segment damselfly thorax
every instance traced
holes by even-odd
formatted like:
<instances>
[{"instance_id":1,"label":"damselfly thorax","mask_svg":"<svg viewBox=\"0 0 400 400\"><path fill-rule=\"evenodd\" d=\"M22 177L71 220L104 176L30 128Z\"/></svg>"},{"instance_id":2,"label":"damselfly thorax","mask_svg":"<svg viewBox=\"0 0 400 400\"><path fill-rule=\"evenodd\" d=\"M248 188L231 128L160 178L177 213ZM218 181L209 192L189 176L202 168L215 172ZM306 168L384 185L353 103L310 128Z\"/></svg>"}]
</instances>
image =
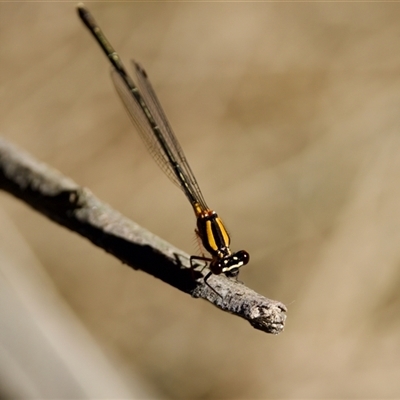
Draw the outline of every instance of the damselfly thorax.
<instances>
[{"instance_id":1,"label":"damselfly thorax","mask_svg":"<svg viewBox=\"0 0 400 400\"><path fill-rule=\"evenodd\" d=\"M209 252L212 258L192 256L190 260L205 260L210 262L209 266L210 272L205 278L205 283L212 273L218 275L222 273L229 277L233 277L238 275L240 267L248 263L249 259L249 254L244 250L234 253L230 249L230 237L222 221L216 212L208 208L204 209L197 203L193 206L197 220L197 226L196 233L202 242L203 247Z\"/></svg>"}]
</instances>

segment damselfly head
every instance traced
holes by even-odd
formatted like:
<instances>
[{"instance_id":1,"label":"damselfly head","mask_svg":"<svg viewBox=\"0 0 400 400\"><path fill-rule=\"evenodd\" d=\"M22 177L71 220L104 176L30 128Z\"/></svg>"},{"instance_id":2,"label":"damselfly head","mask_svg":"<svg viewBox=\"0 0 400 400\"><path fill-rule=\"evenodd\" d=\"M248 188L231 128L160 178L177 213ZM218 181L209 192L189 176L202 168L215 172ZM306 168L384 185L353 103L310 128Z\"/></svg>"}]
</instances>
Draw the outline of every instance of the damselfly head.
<instances>
[{"instance_id":1,"label":"damselfly head","mask_svg":"<svg viewBox=\"0 0 400 400\"><path fill-rule=\"evenodd\" d=\"M250 258L249 253L243 250L242 250L221 259L217 259L211 262L210 267L209 267L212 273L218 275L222 273L229 277L237 277L240 268L248 263Z\"/></svg>"}]
</instances>

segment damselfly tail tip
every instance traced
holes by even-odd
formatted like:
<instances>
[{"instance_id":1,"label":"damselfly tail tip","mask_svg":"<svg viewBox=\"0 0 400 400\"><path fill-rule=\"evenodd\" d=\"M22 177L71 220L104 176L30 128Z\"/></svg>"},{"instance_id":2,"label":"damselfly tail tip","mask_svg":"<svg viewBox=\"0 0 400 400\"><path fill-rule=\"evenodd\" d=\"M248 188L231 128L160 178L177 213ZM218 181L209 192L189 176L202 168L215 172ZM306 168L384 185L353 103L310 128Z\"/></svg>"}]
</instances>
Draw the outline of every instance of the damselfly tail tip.
<instances>
[{"instance_id":1,"label":"damselfly tail tip","mask_svg":"<svg viewBox=\"0 0 400 400\"><path fill-rule=\"evenodd\" d=\"M77 7L77 11L80 18L89 30L93 32L93 31L97 25L97 24L90 12L84 5L83 3L78 3Z\"/></svg>"},{"instance_id":2,"label":"damselfly tail tip","mask_svg":"<svg viewBox=\"0 0 400 400\"><path fill-rule=\"evenodd\" d=\"M76 8L79 15L81 19L84 19L84 15L88 13L88 11L85 7L84 3L81 2L77 4Z\"/></svg>"}]
</instances>

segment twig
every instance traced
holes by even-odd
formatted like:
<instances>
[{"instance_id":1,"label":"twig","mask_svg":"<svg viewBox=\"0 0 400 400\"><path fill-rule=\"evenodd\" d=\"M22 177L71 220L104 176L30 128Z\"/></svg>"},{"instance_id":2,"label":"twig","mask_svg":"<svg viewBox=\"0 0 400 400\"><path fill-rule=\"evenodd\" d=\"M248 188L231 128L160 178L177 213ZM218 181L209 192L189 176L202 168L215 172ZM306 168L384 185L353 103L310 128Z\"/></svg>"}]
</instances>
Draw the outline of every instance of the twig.
<instances>
[{"instance_id":1,"label":"twig","mask_svg":"<svg viewBox=\"0 0 400 400\"><path fill-rule=\"evenodd\" d=\"M88 189L80 187L70 179L1 138L0 139L0 188L12 194L56 222L80 234L133 268L142 270L194 297L207 300L219 308L248 320L254 328L273 334L279 334L284 328L286 307L282 303L265 298L237 281L221 276L212 276L208 281L221 296L219 296L200 280L194 281L189 262L189 256L125 217L95 197Z\"/></svg>"}]
</instances>

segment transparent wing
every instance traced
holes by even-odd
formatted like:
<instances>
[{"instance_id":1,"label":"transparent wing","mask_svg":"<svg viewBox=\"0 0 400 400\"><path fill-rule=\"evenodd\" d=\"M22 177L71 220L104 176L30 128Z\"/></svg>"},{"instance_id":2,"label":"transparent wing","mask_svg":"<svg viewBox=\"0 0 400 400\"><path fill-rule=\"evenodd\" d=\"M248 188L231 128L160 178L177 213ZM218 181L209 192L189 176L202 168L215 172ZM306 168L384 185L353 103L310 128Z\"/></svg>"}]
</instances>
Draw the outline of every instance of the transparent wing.
<instances>
[{"instance_id":1,"label":"transparent wing","mask_svg":"<svg viewBox=\"0 0 400 400\"><path fill-rule=\"evenodd\" d=\"M138 63L132 61L133 67L135 71L140 91L156 122L160 128L168 144L182 168L187 179L195 192L200 204L204 205L205 208L206 205L199 186L193 173L187 161L183 151L166 117L162 107L158 99L145 71Z\"/></svg>"},{"instance_id":2,"label":"transparent wing","mask_svg":"<svg viewBox=\"0 0 400 400\"><path fill-rule=\"evenodd\" d=\"M205 210L207 207L198 185L188 164L181 148L177 140L174 136L163 111L149 82L144 71L138 65L137 72L141 92L137 91L137 88L130 88L117 70L113 68L111 72L112 81L132 121L146 145L150 153L160 167L170 179L174 183L181 188L191 203L199 203Z\"/></svg>"}]
</instances>

